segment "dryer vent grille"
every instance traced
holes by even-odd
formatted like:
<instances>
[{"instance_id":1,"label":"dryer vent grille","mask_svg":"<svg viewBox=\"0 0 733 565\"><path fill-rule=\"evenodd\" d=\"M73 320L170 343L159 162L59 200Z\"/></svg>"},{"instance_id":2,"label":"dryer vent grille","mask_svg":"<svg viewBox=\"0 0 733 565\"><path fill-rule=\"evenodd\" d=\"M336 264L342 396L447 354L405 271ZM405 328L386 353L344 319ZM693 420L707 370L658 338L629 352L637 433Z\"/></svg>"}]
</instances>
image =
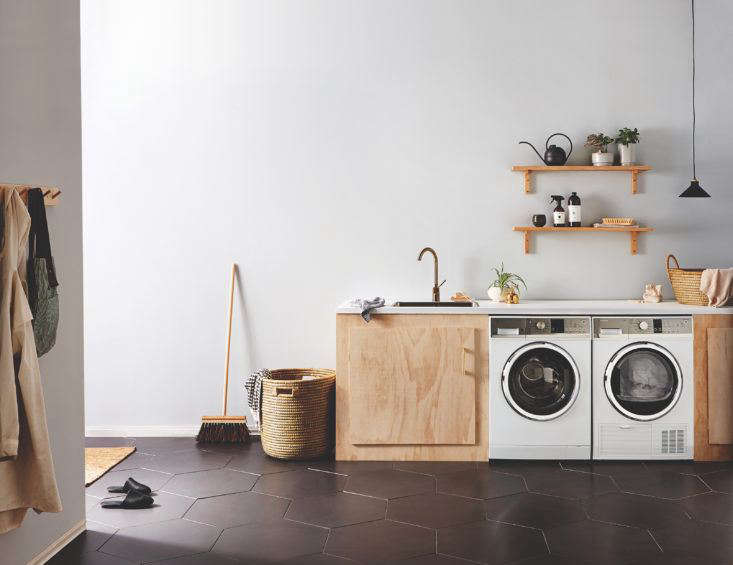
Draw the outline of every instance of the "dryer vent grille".
<instances>
[{"instance_id":1,"label":"dryer vent grille","mask_svg":"<svg viewBox=\"0 0 733 565\"><path fill-rule=\"evenodd\" d=\"M660 454L681 454L686 452L686 446L685 429L665 429L661 431L661 445Z\"/></svg>"}]
</instances>

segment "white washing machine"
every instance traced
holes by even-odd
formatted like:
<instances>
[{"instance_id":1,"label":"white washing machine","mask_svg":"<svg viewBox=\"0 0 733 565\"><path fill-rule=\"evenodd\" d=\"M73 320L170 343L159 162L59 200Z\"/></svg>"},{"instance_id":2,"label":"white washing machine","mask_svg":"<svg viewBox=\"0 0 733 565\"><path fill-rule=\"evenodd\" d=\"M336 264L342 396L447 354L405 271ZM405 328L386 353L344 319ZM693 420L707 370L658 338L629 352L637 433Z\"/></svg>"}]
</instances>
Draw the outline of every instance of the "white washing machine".
<instances>
[{"instance_id":1,"label":"white washing machine","mask_svg":"<svg viewBox=\"0 0 733 565\"><path fill-rule=\"evenodd\" d=\"M591 322L589 317L491 317L489 392L489 458L494 459L591 459Z\"/></svg>"},{"instance_id":2,"label":"white washing machine","mask_svg":"<svg viewBox=\"0 0 733 565\"><path fill-rule=\"evenodd\" d=\"M657 318L637 317L604 317L593 319L593 459L692 459L694 423L693 344L692 317L661 317Z\"/></svg>"}]
</instances>

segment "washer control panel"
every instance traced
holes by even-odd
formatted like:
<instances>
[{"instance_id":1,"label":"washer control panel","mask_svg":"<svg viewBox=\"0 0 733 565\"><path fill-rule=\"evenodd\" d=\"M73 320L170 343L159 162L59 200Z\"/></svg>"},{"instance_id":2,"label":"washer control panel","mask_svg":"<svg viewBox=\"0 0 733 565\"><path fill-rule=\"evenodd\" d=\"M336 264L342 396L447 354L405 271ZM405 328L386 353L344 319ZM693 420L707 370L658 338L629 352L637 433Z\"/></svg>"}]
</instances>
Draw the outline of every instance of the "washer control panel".
<instances>
[{"instance_id":1,"label":"washer control panel","mask_svg":"<svg viewBox=\"0 0 733 565\"><path fill-rule=\"evenodd\" d=\"M617 317L593 318L593 337L607 337L617 335L637 335L652 334L675 335L692 335L692 317L635 317L631 318Z\"/></svg>"},{"instance_id":2,"label":"washer control panel","mask_svg":"<svg viewBox=\"0 0 733 565\"><path fill-rule=\"evenodd\" d=\"M541 317L519 318L495 318L491 317L491 336L518 336L559 335L566 334L590 336L590 320L586 317Z\"/></svg>"}]
</instances>

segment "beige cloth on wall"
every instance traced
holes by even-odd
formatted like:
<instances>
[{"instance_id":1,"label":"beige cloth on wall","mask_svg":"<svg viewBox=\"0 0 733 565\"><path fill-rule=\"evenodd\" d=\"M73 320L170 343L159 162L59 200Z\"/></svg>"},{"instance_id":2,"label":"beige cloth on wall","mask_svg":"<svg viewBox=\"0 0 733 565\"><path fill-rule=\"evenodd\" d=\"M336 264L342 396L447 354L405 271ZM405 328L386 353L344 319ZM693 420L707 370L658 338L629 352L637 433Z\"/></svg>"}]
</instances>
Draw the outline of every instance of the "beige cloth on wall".
<instances>
[{"instance_id":1,"label":"beige cloth on wall","mask_svg":"<svg viewBox=\"0 0 733 565\"><path fill-rule=\"evenodd\" d=\"M725 269L705 269L702 274L700 284L700 291L708 296L708 305L717 307L724 306L730 299L733 294L733 268Z\"/></svg>"},{"instance_id":2,"label":"beige cloth on wall","mask_svg":"<svg viewBox=\"0 0 733 565\"><path fill-rule=\"evenodd\" d=\"M62 508L56 482L49 442L44 399L32 325L32 316L23 284L25 279L25 259L30 223L28 212L16 189L0 188L0 203L4 210L4 242L0 258L0 534L20 526L28 509L32 508L38 512L60 512Z\"/></svg>"}]
</instances>

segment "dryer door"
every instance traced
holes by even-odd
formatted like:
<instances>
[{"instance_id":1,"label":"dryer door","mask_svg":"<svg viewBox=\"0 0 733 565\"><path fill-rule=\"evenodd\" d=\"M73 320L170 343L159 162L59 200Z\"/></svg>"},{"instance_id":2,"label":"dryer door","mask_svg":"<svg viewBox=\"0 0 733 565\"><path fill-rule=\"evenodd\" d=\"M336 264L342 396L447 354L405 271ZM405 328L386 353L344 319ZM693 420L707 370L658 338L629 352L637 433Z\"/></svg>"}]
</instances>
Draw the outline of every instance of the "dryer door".
<instances>
[{"instance_id":1,"label":"dryer door","mask_svg":"<svg viewBox=\"0 0 733 565\"><path fill-rule=\"evenodd\" d=\"M619 412L632 420L647 421L658 419L670 411L679 399L683 384L681 369L673 355L666 349L656 344L645 342L636 342L620 349L610 360L605 371L604 384L608 399Z\"/></svg>"},{"instance_id":2,"label":"dryer door","mask_svg":"<svg viewBox=\"0 0 733 565\"><path fill-rule=\"evenodd\" d=\"M545 342L533 342L522 347L513 353L505 365L502 375L502 385L505 397L515 411L528 419L542 421L554 419L567 412L575 401L579 390L580 376L575 362L567 352L557 345Z\"/></svg>"}]
</instances>

